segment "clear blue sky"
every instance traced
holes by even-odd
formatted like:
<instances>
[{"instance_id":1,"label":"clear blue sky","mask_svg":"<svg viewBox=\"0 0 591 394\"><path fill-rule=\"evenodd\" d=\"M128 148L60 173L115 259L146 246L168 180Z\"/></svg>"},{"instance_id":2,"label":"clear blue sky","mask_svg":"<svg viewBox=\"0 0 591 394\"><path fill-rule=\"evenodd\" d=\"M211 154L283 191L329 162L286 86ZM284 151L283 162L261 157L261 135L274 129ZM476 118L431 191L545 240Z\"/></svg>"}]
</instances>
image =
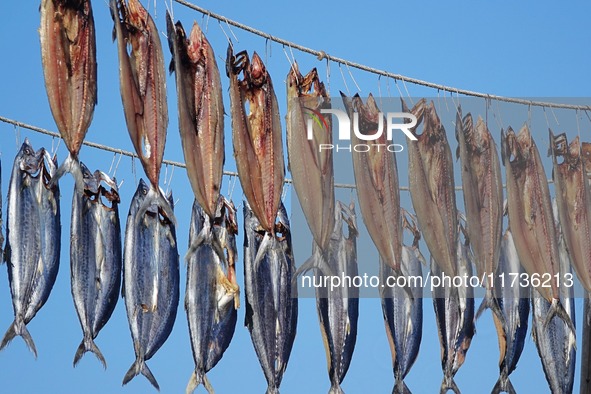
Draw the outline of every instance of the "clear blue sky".
<instances>
[{"instance_id":1,"label":"clear blue sky","mask_svg":"<svg viewBox=\"0 0 591 394\"><path fill-rule=\"evenodd\" d=\"M591 4L579 1L561 5L554 2L390 2L326 2L303 0L296 3L270 2L204 1L200 5L271 34L338 56L393 72L453 86L507 96L552 97L586 97L591 90L588 16ZM145 393L153 390L142 376L122 388L121 379L135 358L122 299L96 341L109 364L106 372L90 353L73 370L71 362L82 335L71 297L69 279L69 221L73 183L71 177L62 179L62 254L60 272L49 301L28 327L38 347L39 359L35 360L19 337L0 354L0 386L3 393ZM44 88L38 32L39 22L38 2L2 2L0 8L0 115L56 131ZM112 22L106 1L93 1L97 38L99 101L87 139L127 150L132 149L125 125L119 91L116 45L111 41ZM357 346L343 389L348 393L391 392L393 382L390 353L384 329L379 298L361 300ZM320 393L329 391L324 352L313 299L302 299L300 303L297 337L282 387L282 393ZM220 364L208 375L218 393L240 392L262 393L266 384L247 331L243 326L244 310L242 306L234 339ZM456 376L459 388L465 393L486 392L493 388L498 376L498 349L495 331L488 311L477 324L477 331L465 363ZM185 314L181 303L175 327L168 341L148 363L164 393L183 393L193 367ZM437 392L441 381L438 340L430 298L425 300L423 341L418 359L405 382L414 393ZM283 117L285 110L284 78L290 68L283 47L234 28L236 49L256 50L266 62L273 78ZM2 195L4 204L13 159L23 139L28 136L35 148L57 146L58 140L0 123L0 150L2 161ZM517 370L511 376L517 392L548 392L537 351L529 335ZM171 185L177 204L179 254L185 256L191 206L193 198L184 170L175 169ZM117 179L122 182L120 216L124 225L130 201L142 172L140 164L124 157L118 165ZM176 94L173 76L167 78L170 123L165 158L182 162L176 110ZM370 92L399 95L395 85L373 75L351 70L363 96ZM0 330L2 334L13 318L6 271L3 266L0 270ZM83 146L80 156L90 169L109 170L114 155ZM227 44L219 23L211 19L207 32L222 68ZM201 15L174 3L174 16L188 28L195 19L203 26L207 22ZM309 55L293 51L302 72L316 65L326 81L326 64ZM330 92L347 91L337 64L330 64ZM577 129L561 129L575 118L573 113L559 112L560 127L549 113L552 126L574 137ZM226 170L235 170L231 150L230 117L226 117ZM527 107L515 107L513 127L518 128L528 117ZM156 24L161 32L165 30L165 4L158 0ZM410 96L438 96L437 91L407 85ZM545 126L533 131L543 156L547 147ZM346 67L341 68L351 95L358 91ZM404 152L398 155L399 171L405 174L407 157ZM309 256L307 250L295 250L298 266ZM547 123L541 110L532 110L532 119ZM451 123L446 125L452 149L456 146ZM488 123L497 141L500 131L495 120ZM576 299L577 322L580 327L582 299ZM243 196L237 185L231 196L238 204ZM68 154L62 143L57 151L60 161ZM403 192L402 205L411 209L408 193ZM580 126L583 136L590 128L586 117ZM242 257L238 263L239 282L242 286ZM181 294L184 294L184 264L181 268ZM162 181L173 169L162 168ZM545 158L546 172L550 176L550 162ZM165 60L171 59L165 40ZM574 390L578 391L578 366ZM222 74L225 93L228 79ZM222 191L228 192L228 178ZM242 236L238 242L241 257Z\"/></svg>"}]
</instances>

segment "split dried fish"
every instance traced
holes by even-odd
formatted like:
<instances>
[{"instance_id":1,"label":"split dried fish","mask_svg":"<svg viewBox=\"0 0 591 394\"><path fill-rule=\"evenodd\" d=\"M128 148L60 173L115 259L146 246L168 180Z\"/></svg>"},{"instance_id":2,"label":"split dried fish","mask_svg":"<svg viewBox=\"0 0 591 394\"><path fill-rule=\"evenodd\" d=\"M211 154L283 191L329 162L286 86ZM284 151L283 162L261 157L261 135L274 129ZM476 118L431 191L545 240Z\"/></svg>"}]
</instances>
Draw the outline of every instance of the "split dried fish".
<instances>
[{"instance_id":1,"label":"split dried fish","mask_svg":"<svg viewBox=\"0 0 591 394\"><path fill-rule=\"evenodd\" d=\"M238 174L243 191L250 206L263 229L270 233L274 233L274 227L280 204L285 174L281 124L278 105L270 76L260 57L254 51L251 62L245 50L234 55L231 44L227 50L226 72L230 80L230 96L234 153ZM250 113L246 114L245 107L247 103ZM243 75L242 81L238 76L242 71Z\"/></svg>"},{"instance_id":2,"label":"split dried fish","mask_svg":"<svg viewBox=\"0 0 591 394\"><path fill-rule=\"evenodd\" d=\"M180 21L173 25L172 16L167 12L167 22L168 42L173 58L170 65L170 71L175 73L178 99L179 127L188 177L196 199L210 218L214 219L218 204L222 179L224 160L224 110L220 75L213 50L198 24L195 21L188 38Z\"/></svg>"}]
</instances>

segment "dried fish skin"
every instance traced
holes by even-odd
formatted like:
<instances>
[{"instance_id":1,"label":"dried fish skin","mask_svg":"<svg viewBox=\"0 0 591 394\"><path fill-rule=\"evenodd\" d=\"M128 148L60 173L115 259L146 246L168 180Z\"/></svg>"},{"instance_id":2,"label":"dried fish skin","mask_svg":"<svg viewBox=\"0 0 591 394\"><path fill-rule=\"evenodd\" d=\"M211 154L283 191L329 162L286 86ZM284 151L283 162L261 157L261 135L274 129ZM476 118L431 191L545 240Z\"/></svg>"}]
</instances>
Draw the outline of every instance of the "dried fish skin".
<instances>
[{"instance_id":1,"label":"dried fish skin","mask_svg":"<svg viewBox=\"0 0 591 394\"><path fill-rule=\"evenodd\" d=\"M400 206L400 197L398 177L395 155L385 149L375 149L367 152L355 153L352 156L357 193L364 222L382 260L398 274L401 274L400 267L402 251L402 224ZM358 116L359 122L353 122L352 127L357 123L359 124L359 132L367 135L376 134L376 130L383 126L385 122L371 93L365 104L357 94L351 100L341 93L350 118ZM358 144L362 142L353 129L351 133L352 144ZM382 133L375 143L387 144L386 134Z\"/></svg>"},{"instance_id":2,"label":"dried fish skin","mask_svg":"<svg viewBox=\"0 0 591 394\"><path fill-rule=\"evenodd\" d=\"M329 107L329 97L323 84L320 80L316 68L312 69L305 77L301 75L298 65L294 61L287 76L287 102L288 110L286 118L288 158L289 162L288 168L292 175L293 185L316 244L324 251L327 249L334 226L335 218L334 175L332 150L327 149L319 150L323 144L332 144L332 120L319 114L321 109ZM314 116L317 121L311 123L312 138L308 139L308 130L310 121Z\"/></svg>"},{"instance_id":3,"label":"dried fish skin","mask_svg":"<svg viewBox=\"0 0 591 394\"><path fill-rule=\"evenodd\" d=\"M289 222L285 208L282 204L278 213L278 222L273 233L266 233L246 201L244 207L244 262L246 313L245 324L249 330L254 347L268 384L267 393L278 393L282 378L288 363L296 333L298 305L297 288L293 281L295 270L291 241Z\"/></svg>"},{"instance_id":4,"label":"dried fish skin","mask_svg":"<svg viewBox=\"0 0 591 394\"><path fill-rule=\"evenodd\" d=\"M339 288L316 287L316 303L323 341L326 352L328 372L331 383L330 393L343 393L340 385L345 377L351 363L357 337L359 294L359 289L354 286L349 287L344 284ZM335 214L334 227L327 251L327 264L333 273L343 274L347 277L354 277L358 275L356 241L358 234L355 215L354 205L347 206L337 200ZM313 257L323 259L323 253L315 242L313 248ZM344 235L343 228L346 224L348 235ZM316 270L315 274L321 276L326 274Z\"/></svg>"},{"instance_id":5,"label":"dried fish skin","mask_svg":"<svg viewBox=\"0 0 591 394\"><path fill-rule=\"evenodd\" d=\"M423 132L417 136L417 141L412 141L407 138L408 143L409 169L409 186L413 208L416 214L419 227L429 250L435 261L446 275L452 276L457 275L456 263L457 233L458 228L455 195L455 188L452 156L445 130L435 111L433 102L426 106L426 100L421 100L410 110L402 100L403 112L410 112L423 121Z\"/></svg>"},{"instance_id":6,"label":"dried fish skin","mask_svg":"<svg viewBox=\"0 0 591 394\"><path fill-rule=\"evenodd\" d=\"M131 204L127 220L124 246L123 293L136 359L126 374L123 381L124 385L140 373L145 376L155 388L159 389L158 383L146 363L160 348L171 333L176 316L179 299L179 258L177 248L175 224L164 214L165 209L160 206L160 202L155 196L151 187L141 179ZM169 205L168 209L172 210L172 195L168 195ZM148 208L141 211L144 205Z\"/></svg>"},{"instance_id":7,"label":"dried fish skin","mask_svg":"<svg viewBox=\"0 0 591 394\"><path fill-rule=\"evenodd\" d=\"M559 217L566 246L577 275L581 283L587 291L591 291L591 189L586 174L584 160L578 135L569 145L565 134L555 136L550 129L550 152L553 163L553 179L555 184L556 196ZM558 163L559 157L563 158L562 162Z\"/></svg>"},{"instance_id":8,"label":"dried fish skin","mask_svg":"<svg viewBox=\"0 0 591 394\"><path fill-rule=\"evenodd\" d=\"M86 352L90 351L94 353L106 369L106 361L94 340L111 316L117 303L121 287L122 261L121 233L118 206L120 200L116 180L97 170L93 175L84 164L80 163L84 184L84 194L74 192L72 205L70 246L71 290L76 310L83 332L84 337L76 352L73 365L75 366Z\"/></svg>"},{"instance_id":9,"label":"dried fish skin","mask_svg":"<svg viewBox=\"0 0 591 394\"><path fill-rule=\"evenodd\" d=\"M277 101L270 75L259 56L254 51L251 62L246 51L234 55L231 44L227 50L226 73L230 80L230 95L234 156L242 189L252 210L263 228L269 233L273 232L280 204L285 175L281 123ZM245 106L248 101L250 113L246 115ZM238 78L242 71L243 79Z\"/></svg>"},{"instance_id":10,"label":"dried fish skin","mask_svg":"<svg viewBox=\"0 0 591 394\"><path fill-rule=\"evenodd\" d=\"M72 157L76 159L82 143L91 123L97 99L97 70L95 29L92 8L90 0L42 0L40 9L41 15L40 37L43 69L46 89L51 110L58 129Z\"/></svg>"},{"instance_id":11,"label":"dried fish skin","mask_svg":"<svg viewBox=\"0 0 591 394\"><path fill-rule=\"evenodd\" d=\"M214 218L219 199L225 158L224 141L224 109L220 75L213 50L199 26L195 21L188 38L180 21L173 24L171 15L167 12L167 22L168 42L173 58L170 65L170 71L175 72L178 102L179 128L188 177L196 199L210 218Z\"/></svg>"},{"instance_id":12,"label":"dried fish skin","mask_svg":"<svg viewBox=\"0 0 591 394\"><path fill-rule=\"evenodd\" d=\"M117 41L119 64L120 87L126 123L133 145L148 178L152 185L157 189L166 139L166 133L168 122L168 111L166 97L166 79L162 47L157 28L152 18L138 0L129 0L127 4L122 0L110 0L110 11L115 24L114 37ZM131 48L131 53L127 51L128 44Z\"/></svg>"},{"instance_id":13,"label":"dried fish skin","mask_svg":"<svg viewBox=\"0 0 591 394\"><path fill-rule=\"evenodd\" d=\"M0 342L0 350L10 343L15 336L22 336L27 346L36 357L37 353L34 342L26 326L35 316L48 299L56 279L59 268L59 260L61 247L60 238L61 232L59 190L58 184L51 184L51 180L57 171L57 160L51 158L48 152L42 147L36 153L26 138L15 159L10 180L7 203L6 242L3 259L6 263L15 319Z\"/></svg>"},{"instance_id":14,"label":"dried fish skin","mask_svg":"<svg viewBox=\"0 0 591 394\"><path fill-rule=\"evenodd\" d=\"M221 359L233 336L237 319L237 311L239 300L239 288L236 282L235 263L237 254L235 238L237 232L236 211L234 204L220 196L215 218L211 219L195 200L193 206L189 240L189 250L187 254L187 283L185 297L185 304L195 368L185 392L191 393L202 383L209 392L214 392L205 374Z\"/></svg>"}]
</instances>

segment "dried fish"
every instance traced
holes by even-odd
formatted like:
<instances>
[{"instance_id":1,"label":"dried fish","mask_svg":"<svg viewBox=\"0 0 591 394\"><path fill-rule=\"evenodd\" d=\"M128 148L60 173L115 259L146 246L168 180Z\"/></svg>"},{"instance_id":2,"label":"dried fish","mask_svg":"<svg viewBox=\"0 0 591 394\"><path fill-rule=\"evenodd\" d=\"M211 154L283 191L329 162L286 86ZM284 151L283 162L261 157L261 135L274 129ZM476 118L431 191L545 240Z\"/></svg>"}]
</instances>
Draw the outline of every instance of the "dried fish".
<instances>
[{"instance_id":1,"label":"dried fish","mask_svg":"<svg viewBox=\"0 0 591 394\"><path fill-rule=\"evenodd\" d=\"M537 275L541 279L549 278L548 281L540 280L540 284L549 282L548 287L541 286L535 287L545 299L552 304L545 323L550 322L553 316L557 315L567 323L574 330L574 326L560 299L560 290L558 282L559 264L558 242L552 212L549 189L538 150L527 126L525 124L517 135L510 127L505 134L502 130L502 156L506 170L509 225L511 229L518 255L522 265L530 276Z\"/></svg>"},{"instance_id":2,"label":"dried fish","mask_svg":"<svg viewBox=\"0 0 591 394\"><path fill-rule=\"evenodd\" d=\"M288 110L286 119L289 166L295 191L315 241L322 251L326 252L335 224L334 175L332 149L320 150L321 145L332 144L332 122L330 117L324 117L319 111L330 106L328 95L323 84L320 80L316 68L312 69L305 77L300 74L298 66L294 61L287 77L287 100ZM313 135L307 135L310 129Z\"/></svg>"},{"instance_id":3,"label":"dried fish","mask_svg":"<svg viewBox=\"0 0 591 394\"><path fill-rule=\"evenodd\" d=\"M178 99L179 127L184 156L190 183L198 203L210 218L214 218L218 204L222 179L224 160L224 111L220 75L213 50L198 24L195 22L188 38L180 21L173 25L172 16L167 12L167 22L168 42L173 58L170 65L170 71L175 72Z\"/></svg>"},{"instance_id":4,"label":"dried fish","mask_svg":"<svg viewBox=\"0 0 591 394\"><path fill-rule=\"evenodd\" d=\"M456 158L461 158L462 187L467 220L467 232L474 255L477 275L484 279L484 285L486 289L486 296L478 310L477 319L486 308L490 308L503 327L504 316L493 294L493 284L489 276L495 273L499 259L502 233L503 195L500 162L494 141L486 125L479 116L475 128L470 112L462 119L461 108L457 108L456 116L456 129L455 134L458 141L458 148L456 152Z\"/></svg>"},{"instance_id":5,"label":"dried fish","mask_svg":"<svg viewBox=\"0 0 591 394\"><path fill-rule=\"evenodd\" d=\"M267 394L277 394L287 365L296 333L298 304L296 286L292 281L295 269L292 249L290 228L285 207L281 204L278 214L278 221L272 233L265 232L248 203L244 201L244 265L246 310L245 323L250 333L253 344L268 383Z\"/></svg>"},{"instance_id":6,"label":"dried fish","mask_svg":"<svg viewBox=\"0 0 591 394\"><path fill-rule=\"evenodd\" d=\"M422 337L423 321L423 290L421 286L412 286L412 298L402 287L386 285L380 289L383 316L393 361L393 371L395 379L394 393L411 393L403 380L409 372L417 358ZM425 260L418 247L420 236L415 217L406 212L403 217L404 227L414 235L412 246L403 245L402 250L401 270L404 278L409 281L422 277L422 265L426 264ZM388 278L396 276L393 270L380 260L380 283L385 284L389 283Z\"/></svg>"},{"instance_id":7,"label":"dried fish","mask_svg":"<svg viewBox=\"0 0 591 394\"><path fill-rule=\"evenodd\" d=\"M124 249L123 292L136 359L124 378L123 384L127 383L141 372L155 388L159 389L158 383L145 362L151 358L165 342L171 332L176 316L179 299L179 258L177 248L175 226L164 214L162 207L155 200L151 200L150 187L141 179L131 204L127 220ZM147 202L147 208L141 216L137 217ZM169 194L170 207L172 211L173 197Z\"/></svg>"},{"instance_id":8,"label":"dried fish","mask_svg":"<svg viewBox=\"0 0 591 394\"><path fill-rule=\"evenodd\" d=\"M452 156L445 130L435 111L433 101L427 106L425 101L421 100L410 111L402 100L403 112L412 112L419 120L423 118L424 124L423 132L417 136L418 141L412 141L408 138L409 174L409 185L412 203L416 214L419 226L428 248L436 263L446 275L453 276L457 274L456 264L457 234L457 218Z\"/></svg>"},{"instance_id":9,"label":"dried fish","mask_svg":"<svg viewBox=\"0 0 591 394\"><path fill-rule=\"evenodd\" d=\"M6 242L4 257L7 267L15 319L4 336L0 345L0 351L17 335L22 336L29 349L37 356L36 347L26 326L46 302L54 285L59 267L61 226L60 215L59 188L57 184L50 186L50 182L56 171L57 161L51 158L43 147L36 152L26 138L16 157L12 171L8 194L6 234Z\"/></svg>"},{"instance_id":10,"label":"dried fish","mask_svg":"<svg viewBox=\"0 0 591 394\"><path fill-rule=\"evenodd\" d=\"M59 168L52 182L56 182L64 172L72 172L75 176L78 192L82 192L84 186L78 160L78 154L93 117L94 109L97 102L97 69L95 29L92 8L90 0L42 0L40 9L41 15L40 37L43 69L46 89L51 110L58 129L69 151L69 156Z\"/></svg>"},{"instance_id":11,"label":"dried fish","mask_svg":"<svg viewBox=\"0 0 591 394\"><path fill-rule=\"evenodd\" d=\"M357 287L344 284L338 288L316 287L316 303L323 341L327 356L328 372L331 383L330 394L344 393L340 386L348 370L353 354L356 342L359 298L359 291ZM354 205L347 206L337 200L333 233L329 241L327 252L327 263L332 272L347 277L354 277L358 275L356 239L358 235L355 214ZM313 249L313 256L321 259L323 254L318 245L314 242ZM315 275L320 276L326 275L317 269ZM347 227L347 237L343 232L343 227L346 223Z\"/></svg>"},{"instance_id":12,"label":"dried fish","mask_svg":"<svg viewBox=\"0 0 591 394\"><path fill-rule=\"evenodd\" d=\"M93 175L84 164L80 162L84 183L84 194L74 193L72 204L70 248L71 278L71 290L79 320L83 331L84 337L76 352L74 363L75 367L86 351L92 351L106 368L106 361L94 340L111 316L117 303L121 285L122 258L121 235L118 206L120 202L116 180L97 170Z\"/></svg>"},{"instance_id":13,"label":"dried fish","mask_svg":"<svg viewBox=\"0 0 591 394\"><path fill-rule=\"evenodd\" d=\"M501 241L500 259L498 264L494 283L497 302L503 314L503 321L493 314L499 342L500 356L499 364L500 376L492 391L495 394L503 392L516 393L508 376L515 370L525 344L530 310L530 288L513 282L514 275L521 275L525 272L519 260L510 229L507 229Z\"/></svg>"},{"instance_id":14,"label":"dried fish","mask_svg":"<svg viewBox=\"0 0 591 394\"><path fill-rule=\"evenodd\" d=\"M244 194L254 214L265 231L272 234L280 205L285 173L283 152L281 124L278 105L270 76L260 57L254 51L251 62L245 50L234 55L232 45L229 45L227 53L226 72L230 80L230 95L234 153L238 174ZM245 107L247 103L250 113L246 114ZM243 79L239 80L238 75L243 72Z\"/></svg>"},{"instance_id":15,"label":"dried fish","mask_svg":"<svg viewBox=\"0 0 591 394\"><path fill-rule=\"evenodd\" d=\"M236 281L235 266L237 255L235 237L238 231L236 219L236 210L232 202L220 197L213 221L195 200L193 207L189 239L189 250L187 254L187 283L185 297L185 308L187 315L195 368L185 392L191 393L202 383L210 394L214 392L205 374L216 365L229 345L234 333L239 305L239 288Z\"/></svg>"}]
</instances>

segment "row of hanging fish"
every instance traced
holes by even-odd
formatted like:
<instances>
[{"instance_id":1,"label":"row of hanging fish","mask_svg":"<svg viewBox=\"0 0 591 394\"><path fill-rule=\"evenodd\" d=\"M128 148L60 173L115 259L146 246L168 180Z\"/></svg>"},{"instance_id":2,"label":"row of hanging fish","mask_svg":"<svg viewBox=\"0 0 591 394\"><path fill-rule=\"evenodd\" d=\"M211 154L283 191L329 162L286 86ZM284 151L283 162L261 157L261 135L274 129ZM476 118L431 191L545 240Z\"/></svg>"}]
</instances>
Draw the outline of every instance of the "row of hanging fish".
<instances>
[{"instance_id":1,"label":"row of hanging fish","mask_svg":"<svg viewBox=\"0 0 591 394\"><path fill-rule=\"evenodd\" d=\"M15 317L0 345L0 349L19 334L36 355L34 341L25 327L47 300L58 271L61 234L58 179L65 171L74 174L70 255L72 293L84 336L73 361L75 365L88 350L106 366L106 361L94 341L115 308L121 285L136 359L123 379L124 384L141 373L158 389L158 383L146 363L170 336L179 301L179 260L172 195L165 195L158 185L168 126L164 55L156 25L138 0L109 0L119 61L120 86L126 126L150 184L140 181L129 210L122 246L118 213L119 197L116 180L101 172L91 173L79 160L80 149L91 122L97 98L95 33L90 1L43 0L41 7L41 45L45 82L51 111L70 154L60 167L44 148L36 152L26 140L15 161L9 188L5 252ZM587 291L591 290L591 250L590 193L578 139L567 145L566 137L550 134L559 221L553 218L549 191L537 148L528 130L502 132L501 157L506 169L509 229L502 237L503 199L500 162L493 139L483 121L457 111L456 130L466 213L465 225L456 207L453 159L445 130L432 103L421 100L411 109L401 106L417 118L413 133L423 124L417 141L408 141L410 194L416 218L401 209L396 156L384 149L353 155L353 165L362 220L379 253L380 276L422 275L424 260L417 244L422 236L429 250L431 275L471 275L473 262L479 276L500 272L519 272L521 265L529 275L551 275L568 272L570 260ZM259 55L235 51L228 46L225 68L229 81L234 155L244 196L244 231L245 321L271 393L277 393L291 353L297 327L297 275L314 268L316 275L357 274L356 238L358 231L354 206L335 201L332 151L316 149L333 139L330 119L312 126L312 139L306 138L307 112L322 109L329 97L315 69L303 76L294 62L287 75L287 129L288 163L296 192L313 237L312 255L296 272L288 216L281 202L285 171L280 115L272 80ZM224 160L224 112L219 71L212 48L196 22L189 33L167 13L167 36L172 58L169 70L175 73L180 133L189 180L195 197L190 229L185 304L195 367L186 390L191 393L199 384L214 392L205 374L218 363L232 340L240 301L236 273L238 224L234 204L220 195ZM460 392L453 378L465 360L475 330L474 321L487 307L493 311L501 352L499 380L494 390L514 392L509 378L522 351L527 324L529 291L512 289L495 294L493 281L485 282L486 297L475 315L472 287L438 288L432 296L441 345L442 391ZM574 363L574 319L572 293L551 279L552 288L537 287L532 298L534 336L550 387L561 392L571 392ZM317 309L326 351L331 393L339 393L353 355L357 335L358 288L343 288L336 292L317 291ZM406 287L381 291L383 315L392 354L395 392L410 392L403 381L418 355L422 332L422 289ZM342 96L347 111L362 118L362 133L373 134L383 119L372 95L365 103L358 97ZM403 229L409 229L414 239L410 247L403 242ZM558 351L566 356L558 361L550 357Z\"/></svg>"}]
</instances>

